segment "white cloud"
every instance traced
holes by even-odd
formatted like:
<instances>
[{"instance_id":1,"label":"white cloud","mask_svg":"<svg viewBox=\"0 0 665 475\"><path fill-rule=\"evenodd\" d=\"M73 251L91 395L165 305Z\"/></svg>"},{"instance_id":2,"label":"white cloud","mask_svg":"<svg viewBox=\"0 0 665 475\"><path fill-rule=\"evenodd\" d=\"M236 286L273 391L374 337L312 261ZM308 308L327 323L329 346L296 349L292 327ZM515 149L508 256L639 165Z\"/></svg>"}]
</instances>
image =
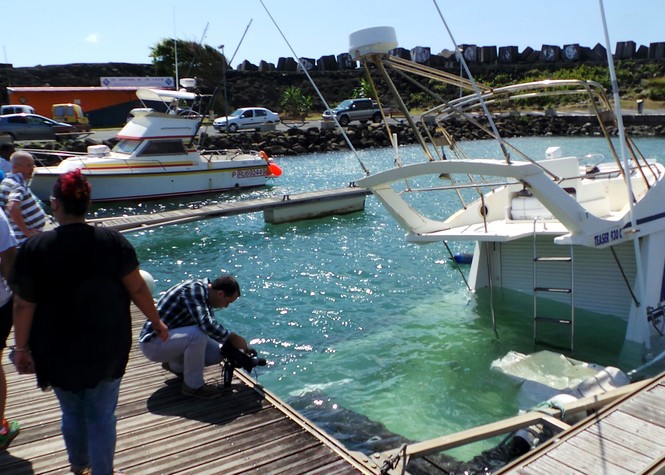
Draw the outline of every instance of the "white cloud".
<instances>
[{"instance_id":1,"label":"white cloud","mask_svg":"<svg viewBox=\"0 0 665 475\"><path fill-rule=\"evenodd\" d=\"M99 33L91 33L85 38L85 42L94 44L99 43L100 37Z\"/></svg>"}]
</instances>

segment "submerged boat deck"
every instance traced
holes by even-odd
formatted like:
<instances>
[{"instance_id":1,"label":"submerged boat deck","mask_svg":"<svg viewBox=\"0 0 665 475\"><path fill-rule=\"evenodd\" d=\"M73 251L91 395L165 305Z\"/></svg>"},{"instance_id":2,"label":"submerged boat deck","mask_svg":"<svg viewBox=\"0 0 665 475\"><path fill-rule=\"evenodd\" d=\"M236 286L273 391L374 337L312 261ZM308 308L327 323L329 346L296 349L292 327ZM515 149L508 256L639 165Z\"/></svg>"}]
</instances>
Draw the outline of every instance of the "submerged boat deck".
<instances>
[{"instance_id":1,"label":"submerged boat deck","mask_svg":"<svg viewBox=\"0 0 665 475\"><path fill-rule=\"evenodd\" d=\"M115 461L116 466L129 474L177 473L274 474L369 474L378 472L361 454L351 454L337 441L320 430L243 373L234 377L232 386L218 399L204 400L181 396L179 382L157 364L146 360L134 344L127 371L122 383L117 411L118 438ZM7 417L19 420L22 430L7 451L0 451L0 474L11 475L69 473L69 466L60 428L60 413L55 394L38 390L33 375L18 375L5 352L2 363L8 379ZM132 307L134 335L138 335L145 317ZM206 378L221 384L221 370L217 366L206 369Z\"/></svg>"},{"instance_id":2,"label":"submerged boat deck","mask_svg":"<svg viewBox=\"0 0 665 475\"><path fill-rule=\"evenodd\" d=\"M499 471L502 474L548 474L552 473L565 474L665 474L665 386L665 372L644 388L628 395L600 411L595 416L568 430Z\"/></svg>"}]
</instances>

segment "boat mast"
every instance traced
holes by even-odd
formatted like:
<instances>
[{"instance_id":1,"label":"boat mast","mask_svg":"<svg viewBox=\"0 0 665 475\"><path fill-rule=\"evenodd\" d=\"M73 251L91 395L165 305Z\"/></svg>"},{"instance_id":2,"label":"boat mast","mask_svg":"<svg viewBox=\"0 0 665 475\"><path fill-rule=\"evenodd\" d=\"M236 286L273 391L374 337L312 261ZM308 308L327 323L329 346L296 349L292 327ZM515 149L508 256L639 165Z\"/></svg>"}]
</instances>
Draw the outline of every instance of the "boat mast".
<instances>
[{"instance_id":1,"label":"boat mast","mask_svg":"<svg viewBox=\"0 0 665 475\"><path fill-rule=\"evenodd\" d=\"M628 192L629 212L631 229L625 231L631 233L635 252L637 289L638 298L635 304L638 310L629 321L627 332L639 335L639 341L643 341L647 350L651 349L647 317L642 304L645 300L642 265L639 239L637 236L638 230L634 215L634 203L627 152L626 139L619 93L618 81L614 65L605 14L603 0L599 0L599 4L605 39L608 67L611 79L616 116L618 126L622 161L625 172L624 174Z\"/></svg>"}]
</instances>

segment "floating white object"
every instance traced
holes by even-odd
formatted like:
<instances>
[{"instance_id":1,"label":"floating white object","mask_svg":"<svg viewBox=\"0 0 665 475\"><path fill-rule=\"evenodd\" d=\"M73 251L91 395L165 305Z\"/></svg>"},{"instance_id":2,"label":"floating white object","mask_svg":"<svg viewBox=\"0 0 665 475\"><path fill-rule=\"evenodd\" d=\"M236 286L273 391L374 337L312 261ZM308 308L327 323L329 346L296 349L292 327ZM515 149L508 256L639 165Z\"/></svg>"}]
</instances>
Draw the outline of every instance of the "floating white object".
<instances>
[{"instance_id":1,"label":"floating white object","mask_svg":"<svg viewBox=\"0 0 665 475\"><path fill-rule=\"evenodd\" d=\"M398 45L394 28L385 26L383 27L374 27L356 31L349 36L349 52L353 59L358 59L369 54L386 54L397 47Z\"/></svg>"},{"instance_id":2,"label":"floating white object","mask_svg":"<svg viewBox=\"0 0 665 475\"><path fill-rule=\"evenodd\" d=\"M152 275L148 272L142 269L139 270L139 271L149 289L152 295L154 293L156 286L155 281Z\"/></svg>"}]
</instances>

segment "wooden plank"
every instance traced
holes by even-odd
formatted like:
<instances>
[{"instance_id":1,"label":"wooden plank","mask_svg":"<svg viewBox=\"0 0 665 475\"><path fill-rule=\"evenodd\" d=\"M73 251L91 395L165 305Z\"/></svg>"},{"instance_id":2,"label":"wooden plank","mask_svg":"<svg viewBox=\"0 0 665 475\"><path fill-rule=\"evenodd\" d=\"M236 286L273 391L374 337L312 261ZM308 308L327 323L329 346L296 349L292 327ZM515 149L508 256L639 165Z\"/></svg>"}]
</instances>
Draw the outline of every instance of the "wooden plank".
<instances>
[{"instance_id":1,"label":"wooden plank","mask_svg":"<svg viewBox=\"0 0 665 475\"><path fill-rule=\"evenodd\" d=\"M626 447L630 450L644 454L646 456L651 456L660 452L665 457L665 448L662 443L665 439L665 429L620 411L616 411L609 417L604 420L604 428L595 425L588 428L588 432L598 437L604 437L618 444ZM605 427L613 430L603 430ZM631 435L628 438L626 432Z\"/></svg>"},{"instance_id":2,"label":"wooden plank","mask_svg":"<svg viewBox=\"0 0 665 475\"><path fill-rule=\"evenodd\" d=\"M340 455L340 443L324 436L304 419L296 422L293 414L272 403L263 393L247 383L251 378L234 378L231 388L225 388L221 399L205 400L185 397L180 392L181 383L171 374L161 369L160 365L146 360L134 344L131 352L127 372L122 382L118 407L116 466L132 473L226 473L261 473L258 467L269 467L270 473L323 473L330 474L373 473L350 454ZM60 430L60 413L54 393L39 391L32 375L18 375L4 355L3 366L8 377L9 397L6 414L21 421L21 432L7 451L0 451L0 473L9 475L60 474L68 471L69 465ZM210 381L221 384L221 366L206 368L205 378ZM133 333L136 339L145 319L133 307Z\"/></svg>"},{"instance_id":3,"label":"wooden plank","mask_svg":"<svg viewBox=\"0 0 665 475\"><path fill-rule=\"evenodd\" d=\"M121 232L128 232L148 229L153 227L187 222L216 217L230 216L247 213L276 210L282 208L300 207L310 204L347 200L354 197L363 197L372 193L365 188L351 187L283 195L282 196L232 202L226 202L213 205L207 205L196 208L181 209L143 215L90 219L87 223L116 229ZM333 214L334 210L330 209L329 214Z\"/></svg>"},{"instance_id":4,"label":"wooden plank","mask_svg":"<svg viewBox=\"0 0 665 475\"><path fill-rule=\"evenodd\" d=\"M665 437L664 417L665 397L665 372L640 389L600 411L598 415L564 433L558 435L558 440L544 445L498 471L500 473L570 473L569 471L554 470L550 466L553 459L585 474L613 474L654 473L665 465L665 447L661 444Z\"/></svg>"},{"instance_id":5,"label":"wooden plank","mask_svg":"<svg viewBox=\"0 0 665 475\"><path fill-rule=\"evenodd\" d=\"M596 437L587 430L570 439L567 444L562 445L562 451L567 450L570 456L577 460L582 459L594 460L592 466L612 467L612 471L617 470L617 474L623 469L627 473L634 473L636 467L645 466L651 461L650 457L631 450L627 447L618 444L603 435L603 437ZM603 424L600 424L600 430L602 434L612 432L611 428ZM614 437L619 436L622 431L615 431Z\"/></svg>"}]
</instances>

